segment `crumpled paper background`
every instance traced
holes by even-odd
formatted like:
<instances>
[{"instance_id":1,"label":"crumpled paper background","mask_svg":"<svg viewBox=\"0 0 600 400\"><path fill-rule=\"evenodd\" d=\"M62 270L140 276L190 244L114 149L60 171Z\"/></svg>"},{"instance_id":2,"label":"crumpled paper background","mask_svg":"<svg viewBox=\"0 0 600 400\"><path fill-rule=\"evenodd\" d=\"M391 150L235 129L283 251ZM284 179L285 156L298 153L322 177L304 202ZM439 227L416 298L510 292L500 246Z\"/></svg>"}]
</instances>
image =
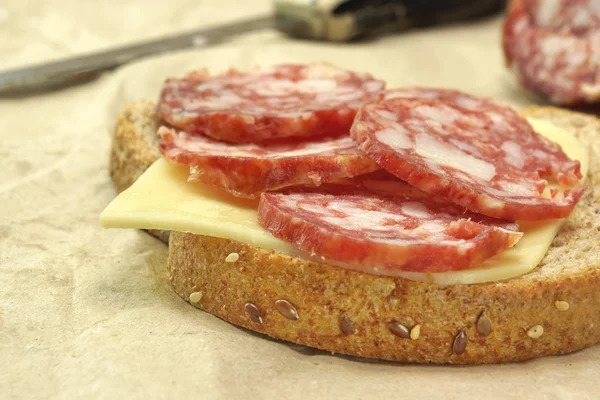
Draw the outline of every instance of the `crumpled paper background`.
<instances>
[{"instance_id":1,"label":"crumpled paper background","mask_svg":"<svg viewBox=\"0 0 600 400\"><path fill-rule=\"evenodd\" d=\"M344 45L309 43L288 39L275 32L254 32L222 45L166 55L132 64L83 86L27 98L0 100L0 368L0 398L214 398L343 398L348 399L411 398L594 399L600 397L600 346L566 356L546 358L520 364L468 367L402 365L332 355L267 339L233 326L189 306L171 291L165 274L166 246L141 231L100 229L97 216L115 195L107 170L111 133L116 113L127 101L156 97L163 78L204 66L215 72L233 66L242 68L288 61L328 61L386 79L390 85L426 85L451 86L520 106L533 101L520 92L504 69L500 49L500 18L475 23L386 37L370 43ZM139 0L90 2L71 0L4 0L0 5L0 66L10 68L215 23L269 11L268 1L223 0L216 2L176 0L150 3Z\"/></svg>"}]
</instances>

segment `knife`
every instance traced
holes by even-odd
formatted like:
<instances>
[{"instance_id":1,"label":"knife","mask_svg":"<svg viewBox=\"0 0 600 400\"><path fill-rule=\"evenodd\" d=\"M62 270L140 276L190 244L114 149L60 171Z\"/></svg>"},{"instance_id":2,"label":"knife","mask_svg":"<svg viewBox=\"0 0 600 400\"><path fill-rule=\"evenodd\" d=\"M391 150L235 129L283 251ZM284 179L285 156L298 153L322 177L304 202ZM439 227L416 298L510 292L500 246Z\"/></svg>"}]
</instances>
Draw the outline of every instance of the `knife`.
<instances>
[{"instance_id":1,"label":"knife","mask_svg":"<svg viewBox=\"0 0 600 400\"><path fill-rule=\"evenodd\" d=\"M478 18L502 10L507 0L342 0L283 0L274 2L274 13L224 25L198 30L114 49L18 69L0 72L0 96L24 95L44 90L55 89L90 80L104 72L143 57L188 48L200 47L221 42L248 32L270 29L276 29L290 36L305 39L339 42L346 42L411 28Z\"/></svg>"}]
</instances>

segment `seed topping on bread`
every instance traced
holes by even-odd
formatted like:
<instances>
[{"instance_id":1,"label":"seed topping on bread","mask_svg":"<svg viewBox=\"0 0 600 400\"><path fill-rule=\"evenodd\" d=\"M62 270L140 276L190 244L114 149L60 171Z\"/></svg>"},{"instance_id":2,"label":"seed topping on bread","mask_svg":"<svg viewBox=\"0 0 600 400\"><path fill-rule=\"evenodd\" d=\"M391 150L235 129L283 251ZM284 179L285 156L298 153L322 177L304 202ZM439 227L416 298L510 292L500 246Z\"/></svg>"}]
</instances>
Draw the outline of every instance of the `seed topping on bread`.
<instances>
[{"instance_id":1,"label":"seed topping on bread","mask_svg":"<svg viewBox=\"0 0 600 400\"><path fill-rule=\"evenodd\" d=\"M481 336L485 337L489 335L491 333L492 329L492 325L491 321L487 315L486 316L485 311L483 311L478 318L476 327L478 335Z\"/></svg>"},{"instance_id":2,"label":"seed topping on bread","mask_svg":"<svg viewBox=\"0 0 600 400\"><path fill-rule=\"evenodd\" d=\"M416 340L419 338L421 330L421 326L422 325L418 324L411 329L410 334L410 339L415 340Z\"/></svg>"},{"instance_id":3,"label":"seed topping on bread","mask_svg":"<svg viewBox=\"0 0 600 400\"><path fill-rule=\"evenodd\" d=\"M410 330L405 326L399 322L395 321L394 321L390 323L388 327L391 333L401 338L405 339L410 338Z\"/></svg>"},{"instance_id":4,"label":"seed topping on bread","mask_svg":"<svg viewBox=\"0 0 600 400\"><path fill-rule=\"evenodd\" d=\"M197 303L201 300L203 295L202 292L192 292L189 296L189 301L192 303Z\"/></svg>"},{"instance_id":5,"label":"seed topping on bread","mask_svg":"<svg viewBox=\"0 0 600 400\"><path fill-rule=\"evenodd\" d=\"M527 330L527 334L530 338L535 339L537 339L543 335L544 331L544 330L543 326L539 325L536 325Z\"/></svg>"},{"instance_id":6,"label":"seed topping on bread","mask_svg":"<svg viewBox=\"0 0 600 400\"><path fill-rule=\"evenodd\" d=\"M455 337L453 343L453 352L458 355L459 355L465 352L467 345L467 335L465 331L461 329L457 335Z\"/></svg>"},{"instance_id":7,"label":"seed topping on bread","mask_svg":"<svg viewBox=\"0 0 600 400\"><path fill-rule=\"evenodd\" d=\"M340 319L339 326L339 327L341 331L344 335L350 335L354 333L354 323L349 317L345 316L344 316Z\"/></svg>"},{"instance_id":8,"label":"seed topping on bread","mask_svg":"<svg viewBox=\"0 0 600 400\"><path fill-rule=\"evenodd\" d=\"M298 320L299 316L297 311L295 307L288 301L284 299L280 299L275 302L275 306L281 315L290 320Z\"/></svg>"},{"instance_id":9,"label":"seed topping on bread","mask_svg":"<svg viewBox=\"0 0 600 400\"><path fill-rule=\"evenodd\" d=\"M254 304L249 302L244 305L244 308L248 316L251 321L258 324L262 324L264 322L263 321L260 309Z\"/></svg>"},{"instance_id":10,"label":"seed topping on bread","mask_svg":"<svg viewBox=\"0 0 600 400\"><path fill-rule=\"evenodd\" d=\"M238 253L234 252L232 252L225 258L225 262L230 263L234 263L238 261L240 257Z\"/></svg>"}]
</instances>

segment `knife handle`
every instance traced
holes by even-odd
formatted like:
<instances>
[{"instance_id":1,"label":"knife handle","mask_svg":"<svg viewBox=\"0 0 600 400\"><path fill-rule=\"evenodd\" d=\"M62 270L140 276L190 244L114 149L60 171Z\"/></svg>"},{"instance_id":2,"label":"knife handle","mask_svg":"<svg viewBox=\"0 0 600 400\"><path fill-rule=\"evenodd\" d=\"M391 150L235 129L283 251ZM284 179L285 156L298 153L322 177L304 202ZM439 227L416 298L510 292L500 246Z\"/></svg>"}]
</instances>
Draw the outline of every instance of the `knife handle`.
<instances>
[{"instance_id":1,"label":"knife handle","mask_svg":"<svg viewBox=\"0 0 600 400\"><path fill-rule=\"evenodd\" d=\"M409 28L467 20L485 16L501 10L506 6L506 0L347 0L276 0L275 15L280 29L293 36L311 39L344 42L385 33L404 30Z\"/></svg>"}]
</instances>

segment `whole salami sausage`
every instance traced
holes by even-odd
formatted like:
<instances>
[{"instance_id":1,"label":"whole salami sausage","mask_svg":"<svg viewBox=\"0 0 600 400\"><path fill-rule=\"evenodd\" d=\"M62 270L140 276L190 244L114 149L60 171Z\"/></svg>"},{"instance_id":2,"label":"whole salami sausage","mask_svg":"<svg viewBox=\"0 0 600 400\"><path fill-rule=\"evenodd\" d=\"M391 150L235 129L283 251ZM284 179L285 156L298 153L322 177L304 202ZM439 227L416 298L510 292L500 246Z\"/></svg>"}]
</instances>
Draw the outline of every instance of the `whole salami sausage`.
<instances>
[{"instance_id":1,"label":"whole salami sausage","mask_svg":"<svg viewBox=\"0 0 600 400\"><path fill-rule=\"evenodd\" d=\"M292 189L281 192L263 193L259 204L258 220L261 225L276 237L292 243L301 249L321 257L327 262L345 263L347 267L373 274L393 275L402 271L437 272L462 270L474 267L486 259L514 245L523 235L517 231L518 224L493 219L466 212L462 208L436 197L422 192L399 180L359 179L350 184L338 185L328 184L316 189Z\"/></svg>"},{"instance_id":2,"label":"whole salami sausage","mask_svg":"<svg viewBox=\"0 0 600 400\"><path fill-rule=\"evenodd\" d=\"M298 65L288 64L245 72L231 71L211 78L205 73L197 72L180 79L169 79L164 84L157 110L159 116L171 125L191 133L200 133L216 139L234 143L254 143L272 139L290 137L312 137L347 133L358 109L365 103L379 98L384 88L384 82L376 79L367 74L360 74L323 64Z\"/></svg>"},{"instance_id":3,"label":"whole salami sausage","mask_svg":"<svg viewBox=\"0 0 600 400\"><path fill-rule=\"evenodd\" d=\"M557 104L575 106L598 102L600 98L600 2L596 0L512 0L504 23L503 34L503 46L507 65L513 69L522 86L544 97Z\"/></svg>"},{"instance_id":4,"label":"whole salami sausage","mask_svg":"<svg viewBox=\"0 0 600 400\"><path fill-rule=\"evenodd\" d=\"M563 192L555 190L542 194L548 182L542 178L554 179L562 185L575 186L581 177L579 162L570 160L558 145L537 134L526 120L507 107L500 106L490 101L454 91L440 90L437 97L398 96L365 106L360 111L351 130L351 135L359 147L383 168L401 179L426 192L437 195L475 212L493 217L514 220L535 220L566 217L586 190L581 186Z\"/></svg>"},{"instance_id":5,"label":"whole salami sausage","mask_svg":"<svg viewBox=\"0 0 600 400\"><path fill-rule=\"evenodd\" d=\"M322 183L363 174L380 169L376 163L359 151L348 135L308 139L284 139L263 144L230 144L218 141L199 135L190 134L162 126L159 130L160 140L160 150L165 157L172 162L189 166L190 170L189 181L212 185L226 190L239 197L255 198L262 192L295 185L318 186Z\"/></svg>"}]
</instances>

